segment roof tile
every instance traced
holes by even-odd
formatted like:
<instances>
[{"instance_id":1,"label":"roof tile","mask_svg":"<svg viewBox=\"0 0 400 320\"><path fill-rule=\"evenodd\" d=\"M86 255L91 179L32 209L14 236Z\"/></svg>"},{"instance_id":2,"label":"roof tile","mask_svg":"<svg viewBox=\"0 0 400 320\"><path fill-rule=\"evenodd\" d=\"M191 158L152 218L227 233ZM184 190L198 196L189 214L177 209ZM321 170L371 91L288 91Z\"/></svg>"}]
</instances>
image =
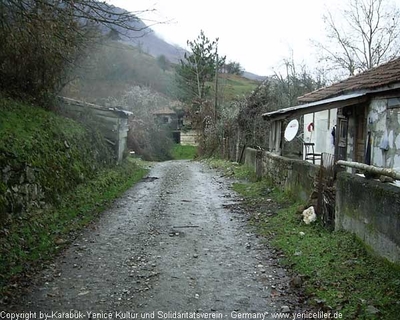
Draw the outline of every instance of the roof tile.
<instances>
[{"instance_id":1,"label":"roof tile","mask_svg":"<svg viewBox=\"0 0 400 320\"><path fill-rule=\"evenodd\" d=\"M298 103L305 103L317 101L340 95L344 93L349 93L353 91L357 91L377 88L389 85L400 81L400 57L373 68L332 85L318 89L302 96L298 97Z\"/></svg>"}]
</instances>

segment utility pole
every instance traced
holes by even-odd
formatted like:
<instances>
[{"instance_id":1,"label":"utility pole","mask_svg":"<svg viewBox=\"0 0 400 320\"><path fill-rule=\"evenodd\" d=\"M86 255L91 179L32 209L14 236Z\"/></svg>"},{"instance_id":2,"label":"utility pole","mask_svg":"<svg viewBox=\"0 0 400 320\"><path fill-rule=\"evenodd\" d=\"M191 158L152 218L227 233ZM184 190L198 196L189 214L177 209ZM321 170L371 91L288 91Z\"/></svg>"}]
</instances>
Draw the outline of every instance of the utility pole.
<instances>
[{"instance_id":1,"label":"utility pole","mask_svg":"<svg viewBox=\"0 0 400 320\"><path fill-rule=\"evenodd\" d=\"M214 124L216 127L217 118L217 114L218 96L218 75L219 61L217 49L216 50L216 60L215 77L215 92L214 109Z\"/></svg>"}]
</instances>

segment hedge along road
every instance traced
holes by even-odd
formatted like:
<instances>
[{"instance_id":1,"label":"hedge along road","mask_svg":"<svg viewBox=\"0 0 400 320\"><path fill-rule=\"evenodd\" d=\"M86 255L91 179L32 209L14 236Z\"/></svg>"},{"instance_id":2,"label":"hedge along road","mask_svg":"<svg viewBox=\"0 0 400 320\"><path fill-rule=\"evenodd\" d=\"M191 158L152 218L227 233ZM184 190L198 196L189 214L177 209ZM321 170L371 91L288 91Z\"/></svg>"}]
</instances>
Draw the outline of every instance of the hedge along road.
<instances>
[{"instance_id":1,"label":"hedge along road","mask_svg":"<svg viewBox=\"0 0 400 320\"><path fill-rule=\"evenodd\" d=\"M146 178L124 194L109 210L105 211L100 220L82 233L63 253L35 278L27 293L12 299L2 310L18 312L36 311L36 318L47 313L51 316L65 318L71 317L112 319L151 317L169 319L180 317L190 318L192 312L197 312L196 316L221 316L225 319L239 318L254 313L259 313L258 318L270 319L274 311L293 311L297 298L288 289L289 278L285 275L285 271L276 264L273 255L252 232L247 223L248 216L244 213L232 212L229 206L239 200L229 187L230 182L219 176L217 172L198 162L180 161L157 163Z\"/></svg>"}]
</instances>

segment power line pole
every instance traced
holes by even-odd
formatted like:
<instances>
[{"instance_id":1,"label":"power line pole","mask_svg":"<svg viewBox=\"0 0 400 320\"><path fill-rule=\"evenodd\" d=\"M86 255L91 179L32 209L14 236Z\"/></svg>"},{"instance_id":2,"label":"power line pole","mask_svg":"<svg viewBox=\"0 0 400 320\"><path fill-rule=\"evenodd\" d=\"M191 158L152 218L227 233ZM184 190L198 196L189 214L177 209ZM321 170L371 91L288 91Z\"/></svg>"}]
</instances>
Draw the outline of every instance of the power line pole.
<instances>
[{"instance_id":1,"label":"power line pole","mask_svg":"<svg viewBox=\"0 0 400 320\"><path fill-rule=\"evenodd\" d=\"M217 118L217 114L218 96L218 77L219 61L218 52L216 52L216 61L215 78L215 92L214 109L214 123L216 127Z\"/></svg>"}]
</instances>

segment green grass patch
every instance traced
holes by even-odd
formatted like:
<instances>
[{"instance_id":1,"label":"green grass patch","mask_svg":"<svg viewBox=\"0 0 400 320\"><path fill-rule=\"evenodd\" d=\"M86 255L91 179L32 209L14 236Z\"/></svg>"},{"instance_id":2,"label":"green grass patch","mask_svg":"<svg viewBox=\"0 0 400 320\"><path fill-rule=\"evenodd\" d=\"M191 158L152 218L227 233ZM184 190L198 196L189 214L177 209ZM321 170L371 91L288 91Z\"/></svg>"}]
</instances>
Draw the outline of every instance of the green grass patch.
<instances>
[{"instance_id":1,"label":"green grass patch","mask_svg":"<svg viewBox=\"0 0 400 320\"><path fill-rule=\"evenodd\" d=\"M222 101L226 102L231 101L239 96L248 95L255 89L257 88L260 82L248 79L238 75L220 74L219 77L219 89L222 95Z\"/></svg>"},{"instance_id":2,"label":"green grass patch","mask_svg":"<svg viewBox=\"0 0 400 320\"><path fill-rule=\"evenodd\" d=\"M174 145L171 151L171 154L174 160L193 159L196 157L197 153L197 147L195 146L184 145L178 144L174 144Z\"/></svg>"},{"instance_id":3,"label":"green grass patch","mask_svg":"<svg viewBox=\"0 0 400 320\"><path fill-rule=\"evenodd\" d=\"M53 204L57 203L60 196L86 180L95 176L96 172L105 167L111 167L114 163L112 151L98 131L91 130L75 121L26 103L0 97L0 168L7 172L7 179L0 179L0 192L27 182L38 185L44 191L44 202ZM0 221L12 205L9 198L6 202L5 193L0 193Z\"/></svg>"},{"instance_id":4,"label":"green grass patch","mask_svg":"<svg viewBox=\"0 0 400 320\"><path fill-rule=\"evenodd\" d=\"M255 227L258 234L262 235L269 244L283 253L284 257L281 262L301 277L303 281L303 287L310 298L310 303L314 304L318 300L324 301L324 305L342 313L344 319L398 319L400 312L400 267L378 257L372 255L366 246L353 235L344 231L332 232L323 228L318 222L312 225L305 225L298 210L303 204L296 201L291 194L287 194L279 189L266 179L257 182L235 183L232 188L243 196L245 206L252 215L251 224ZM239 165L220 160L213 159L208 161L212 166L235 172L242 170L244 174L247 169L240 169ZM380 311L377 315L373 313L374 308ZM251 173L248 180L253 181Z\"/></svg>"},{"instance_id":5,"label":"green grass patch","mask_svg":"<svg viewBox=\"0 0 400 320\"><path fill-rule=\"evenodd\" d=\"M256 174L253 168L234 162L230 162L222 159L216 158L209 158L204 160L209 166L215 169L221 170L224 174L226 176L239 179L240 180L256 181Z\"/></svg>"},{"instance_id":6,"label":"green grass patch","mask_svg":"<svg viewBox=\"0 0 400 320\"><path fill-rule=\"evenodd\" d=\"M13 224L6 226L1 230L4 234L0 239L0 287L6 285L9 279L23 272L28 271L31 266L35 266L49 259L57 252L81 229L92 221L120 195L144 176L148 171L137 164L136 160L129 159L117 167L100 170L95 178L80 185L74 190L64 195L58 207L38 211L22 217L18 220L14 220Z\"/></svg>"}]
</instances>

